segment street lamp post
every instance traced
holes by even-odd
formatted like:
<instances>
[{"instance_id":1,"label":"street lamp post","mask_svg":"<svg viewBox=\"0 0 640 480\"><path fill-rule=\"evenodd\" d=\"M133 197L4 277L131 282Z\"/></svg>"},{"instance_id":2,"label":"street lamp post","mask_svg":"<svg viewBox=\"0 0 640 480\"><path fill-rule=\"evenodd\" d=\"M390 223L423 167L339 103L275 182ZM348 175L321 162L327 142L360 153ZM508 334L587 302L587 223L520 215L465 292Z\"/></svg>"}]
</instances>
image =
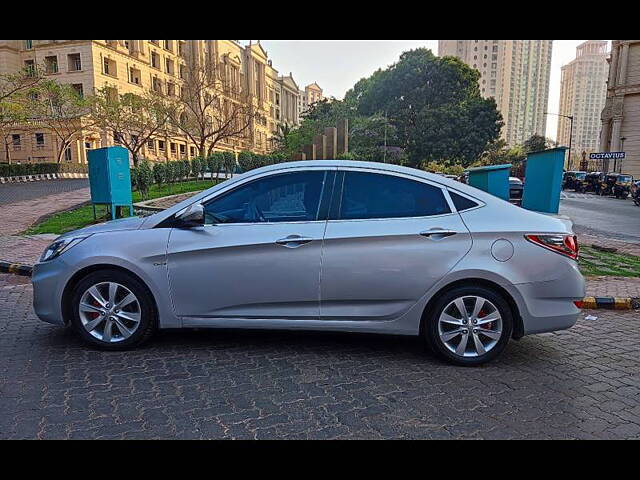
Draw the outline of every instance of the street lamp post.
<instances>
[{"instance_id":1,"label":"street lamp post","mask_svg":"<svg viewBox=\"0 0 640 480\"><path fill-rule=\"evenodd\" d=\"M570 128L569 149L568 158L567 162L569 170L571 167L571 155L572 139L573 121L574 117L571 115L566 115L553 113L549 112L545 112L546 115L555 115L561 117L568 118L570 121Z\"/></svg>"},{"instance_id":2,"label":"street lamp post","mask_svg":"<svg viewBox=\"0 0 640 480\"><path fill-rule=\"evenodd\" d=\"M621 144L621 151L624 152L624 142L626 139L626 137L622 137L620 138ZM617 159L615 159L614 171L617 171ZM621 173L620 171L619 173Z\"/></svg>"}]
</instances>

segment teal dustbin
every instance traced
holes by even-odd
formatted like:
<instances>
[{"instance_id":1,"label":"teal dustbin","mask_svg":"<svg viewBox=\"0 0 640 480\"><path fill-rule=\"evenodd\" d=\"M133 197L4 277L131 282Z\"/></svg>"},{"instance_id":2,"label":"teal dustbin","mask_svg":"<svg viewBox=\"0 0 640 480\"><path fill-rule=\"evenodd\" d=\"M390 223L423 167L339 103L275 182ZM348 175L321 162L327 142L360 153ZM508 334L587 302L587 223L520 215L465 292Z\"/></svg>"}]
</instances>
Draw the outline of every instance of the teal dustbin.
<instances>
[{"instance_id":1,"label":"teal dustbin","mask_svg":"<svg viewBox=\"0 0 640 480\"><path fill-rule=\"evenodd\" d=\"M88 160L89 180L95 219L96 215L95 205L109 205L112 219L116 217L116 207L124 206L129 207L130 215L133 215L131 181L128 149L120 146L114 146L88 150Z\"/></svg>"},{"instance_id":2,"label":"teal dustbin","mask_svg":"<svg viewBox=\"0 0 640 480\"><path fill-rule=\"evenodd\" d=\"M559 205L566 148L567 147L558 147L552 149L531 153L527 155L522 205L522 207L534 211L557 214L559 209Z\"/></svg>"},{"instance_id":3,"label":"teal dustbin","mask_svg":"<svg viewBox=\"0 0 640 480\"><path fill-rule=\"evenodd\" d=\"M509 199L509 175L512 164L497 165L472 168L468 170L469 174L468 181L469 185L475 187L493 195L508 201Z\"/></svg>"}]
</instances>

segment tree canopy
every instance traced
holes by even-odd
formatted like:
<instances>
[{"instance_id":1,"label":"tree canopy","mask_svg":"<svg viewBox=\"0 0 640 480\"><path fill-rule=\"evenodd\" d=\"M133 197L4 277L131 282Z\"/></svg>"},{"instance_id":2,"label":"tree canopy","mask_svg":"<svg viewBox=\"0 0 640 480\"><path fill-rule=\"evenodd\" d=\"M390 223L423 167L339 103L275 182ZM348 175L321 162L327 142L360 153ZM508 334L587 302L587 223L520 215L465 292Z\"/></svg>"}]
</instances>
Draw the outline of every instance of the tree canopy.
<instances>
[{"instance_id":1,"label":"tree canopy","mask_svg":"<svg viewBox=\"0 0 640 480\"><path fill-rule=\"evenodd\" d=\"M433 161L448 165L459 164L467 166L478 160L489 144L498 139L503 122L494 100L481 98L478 82L480 73L453 57L437 57L428 49L420 48L402 53L398 62L359 81L346 93L344 101L320 102L310 109L299 128L291 132L286 148L298 150L325 126L334 125L339 118L348 118L350 123L350 151L358 158L381 161L389 154L393 161L419 167Z\"/></svg>"}]
</instances>

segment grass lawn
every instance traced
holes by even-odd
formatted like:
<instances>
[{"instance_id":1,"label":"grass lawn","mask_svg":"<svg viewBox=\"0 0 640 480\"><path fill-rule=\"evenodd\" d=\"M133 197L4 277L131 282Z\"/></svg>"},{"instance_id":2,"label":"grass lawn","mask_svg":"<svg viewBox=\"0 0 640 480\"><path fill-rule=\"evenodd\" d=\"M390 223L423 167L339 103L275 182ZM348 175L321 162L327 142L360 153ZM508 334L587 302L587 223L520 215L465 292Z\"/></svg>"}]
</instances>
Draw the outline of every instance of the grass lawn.
<instances>
[{"instance_id":1,"label":"grass lawn","mask_svg":"<svg viewBox=\"0 0 640 480\"><path fill-rule=\"evenodd\" d=\"M602 252L590 247L582 246L580 248L579 267L584 276L611 276L634 277L640 277L640 257L626 254Z\"/></svg>"},{"instance_id":2,"label":"grass lawn","mask_svg":"<svg viewBox=\"0 0 640 480\"><path fill-rule=\"evenodd\" d=\"M75 209L55 214L47 218L43 221L32 226L23 233L27 235L42 234L46 233L53 234L60 234L80 228L84 227L91 224L98 223L112 219L107 214L107 207L102 205L96 206L97 220L93 219L93 209L92 205L86 205ZM213 184L211 180L197 181L194 180L159 186L152 185L149 192L149 199L159 198L170 195L192 192L197 192L211 187ZM133 191L133 203L141 201L141 196L139 191ZM128 216L127 212L128 208L123 208L123 215Z\"/></svg>"}]
</instances>

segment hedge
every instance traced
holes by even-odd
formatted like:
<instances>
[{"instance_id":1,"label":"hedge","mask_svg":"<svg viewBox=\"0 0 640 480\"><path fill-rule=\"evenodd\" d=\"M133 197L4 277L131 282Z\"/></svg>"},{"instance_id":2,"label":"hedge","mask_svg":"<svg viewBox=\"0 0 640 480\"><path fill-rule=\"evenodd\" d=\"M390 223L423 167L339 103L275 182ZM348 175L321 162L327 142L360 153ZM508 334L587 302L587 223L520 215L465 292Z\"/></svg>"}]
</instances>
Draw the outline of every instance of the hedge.
<instances>
[{"instance_id":1,"label":"hedge","mask_svg":"<svg viewBox=\"0 0 640 480\"><path fill-rule=\"evenodd\" d=\"M31 175L49 174L58 173L88 173L87 164L67 163L29 163L27 164L0 164L0 177L5 177Z\"/></svg>"}]
</instances>

